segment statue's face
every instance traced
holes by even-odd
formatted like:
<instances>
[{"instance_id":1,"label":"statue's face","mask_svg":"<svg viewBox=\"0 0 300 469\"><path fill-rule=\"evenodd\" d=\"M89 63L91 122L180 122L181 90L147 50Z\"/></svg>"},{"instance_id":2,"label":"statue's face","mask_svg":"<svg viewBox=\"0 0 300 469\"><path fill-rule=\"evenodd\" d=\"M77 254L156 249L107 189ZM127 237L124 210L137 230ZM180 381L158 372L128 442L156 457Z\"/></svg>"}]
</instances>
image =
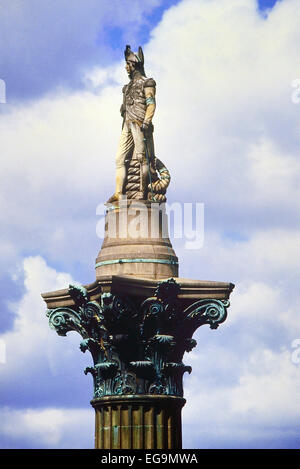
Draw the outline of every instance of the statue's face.
<instances>
[{"instance_id":1,"label":"statue's face","mask_svg":"<svg viewBox=\"0 0 300 469\"><path fill-rule=\"evenodd\" d=\"M131 77L135 69L135 67L134 63L130 61L126 61L126 63L125 67L129 77Z\"/></svg>"}]
</instances>

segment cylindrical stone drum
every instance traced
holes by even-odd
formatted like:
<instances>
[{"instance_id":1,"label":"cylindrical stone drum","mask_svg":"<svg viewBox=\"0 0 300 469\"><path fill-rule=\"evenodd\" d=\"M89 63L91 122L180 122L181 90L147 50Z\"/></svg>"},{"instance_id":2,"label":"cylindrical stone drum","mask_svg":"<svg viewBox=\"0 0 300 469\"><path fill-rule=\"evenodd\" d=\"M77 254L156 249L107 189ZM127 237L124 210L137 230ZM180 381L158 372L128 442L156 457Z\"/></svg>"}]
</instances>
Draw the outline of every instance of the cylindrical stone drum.
<instances>
[{"instance_id":1,"label":"cylindrical stone drum","mask_svg":"<svg viewBox=\"0 0 300 469\"><path fill-rule=\"evenodd\" d=\"M169 238L167 214L165 208L165 204L153 203L145 201L127 200L114 205L107 210L105 221L105 237L100 251L96 260L96 279L110 275L132 275L136 277L143 277L154 279L178 277L178 259L173 249Z\"/></svg>"}]
</instances>

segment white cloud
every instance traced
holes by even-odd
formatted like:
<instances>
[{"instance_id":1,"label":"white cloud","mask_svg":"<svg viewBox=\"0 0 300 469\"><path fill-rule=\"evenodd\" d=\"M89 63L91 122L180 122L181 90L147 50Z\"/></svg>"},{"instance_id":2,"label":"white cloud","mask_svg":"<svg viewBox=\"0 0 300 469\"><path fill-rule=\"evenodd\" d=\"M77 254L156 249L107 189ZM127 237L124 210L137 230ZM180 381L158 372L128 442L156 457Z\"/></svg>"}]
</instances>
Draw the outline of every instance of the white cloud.
<instances>
[{"instance_id":1,"label":"white cloud","mask_svg":"<svg viewBox=\"0 0 300 469\"><path fill-rule=\"evenodd\" d=\"M62 288L66 288L72 281L72 277L68 274L60 273L47 266L46 262L41 257L37 256L24 259L23 266L25 293L19 302L10 305L16 315L13 330L7 332L1 335L1 339L6 343L7 351L7 362L1 371L2 378L11 379L19 374L28 373L29 369L33 372L44 363L47 367L47 353L55 345L54 336L47 326L47 319L45 315L45 304L41 297L41 293L45 291L56 290Z\"/></svg>"},{"instance_id":2,"label":"white cloud","mask_svg":"<svg viewBox=\"0 0 300 469\"><path fill-rule=\"evenodd\" d=\"M157 151L178 180L173 181L177 196L199 197L213 208L225 211L231 222L235 222L232 212L237 212L246 226L261 224L265 226L264 220L245 220L248 209L260 213L276 206L277 213L288 210L295 215L299 212L299 166L298 157L299 135L295 130L300 125L298 108L291 101L291 79L299 74L296 55L295 41L299 34L298 6L296 1L283 2L274 9L266 20L261 17L257 10L255 1L240 2L235 0L229 1L200 1L189 0L170 10L165 16L164 20L155 30L145 52L149 62L149 68L158 81ZM290 14L291 21L286 20Z\"/></svg>"},{"instance_id":3,"label":"white cloud","mask_svg":"<svg viewBox=\"0 0 300 469\"><path fill-rule=\"evenodd\" d=\"M57 449L70 448L93 448L93 441L94 423L93 421L94 413L93 409L60 409L54 408L34 409L30 408L20 409L13 409L6 407L0 409L0 430L2 437L9 438L11 442L9 447L14 447L14 443L22 441L24 446L20 448L53 448Z\"/></svg>"},{"instance_id":4,"label":"white cloud","mask_svg":"<svg viewBox=\"0 0 300 469\"><path fill-rule=\"evenodd\" d=\"M69 284L74 282L69 274L58 272L46 264L45 260L38 256L24 259L23 268L25 292L21 299L10 306L15 314L13 329L1 334L0 338L6 345L6 363L1 368L2 391L6 393L6 399L9 399L9 395L14 396L17 392L16 383L21 380L22 390L22 397L21 402L28 402L31 392L34 400L38 400L47 395L49 400L52 393L56 394L59 399L59 390L64 384L61 380L61 374L65 368L69 368L68 377L72 380L72 370L76 370L75 380L82 375L84 367L91 364L92 360L88 355L82 355L79 349L80 335L73 333L68 334L66 338L60 338L54 331L49 328L46 314L46 306L40 294L47 291L53 291L63 288L67 288ZM85 379L88 396L92 396L92 385L89 379ZM57 383L51 382L56 375ZM47 390L47 379L51 385Z\"/></svg>"},{"instance_id":5,"label":"white cloud","mask_svg":"<svg viewBox=\"0 0 300 469\"><path fill-rule=\"evenodd\" d=\"M182 270L181 276L196 276L203 279L213 278L220 280L242 283L261 282L267 283L274 289L281 285L288 287L295 287L300 266L299 251L300 253L300 238L298 230L283 229L257 230L246 235L245 239L235 239L234 234L223 237L221 233L206 229L203 249L196 251L182 250L182 245L178 244L177 254L185 261L181 262ZM226 233L226 228L230 231L230 227L224 227Z\"/></svg>"},{"instance_id":6,"label":"white cloud","mask_svg":"<svg viewBox=\"0 0 300 469\"><path fill-rule=\"evenodd\" d=\"M253 352L248 360L244 362L244 369L236 381L227 386L220 380L209 386L201 377L194 374L186 388L187 405L184 409L184 426L185 444L189 447L206 447L209 441L210 447L273 447L283 447L289 439L292 446L297 447L296 441L299 441L300 429L299 423L300 409L298 396L300 389L300 376L299 367L292 365L290 351L273 352L267 349L260 349Z\"/></svg>"},{"instance_id":7,"label":"white cloud","mask_svg":"<svg viewBox=\"0 0 300 469\"><path fill-rule=\"evenodd\" d=\"M100 96L87 92L69 94L63 93L46 97L28 107L15 108L12 113L5 116L0 128L3 147L7 149L7 158L3 161L2 186L4 190L9 188L13 176L17 186L26 190L27 195L31 197L48 191L52 194L56 186L58 198L62 197L64 191L71 189L74 193L84 186L88 190L88 181L100 184L101 172L109 165L105 164L113 159L108 150L117 145L116 138L121 122L118 112L120 98L116 87L106 87ZM29 200L35 204L35 209L46 205L48 201L44 198L37 207L37 200ZM12 202L16 203L22 194L17 192ZM17 137L19 145L15 145ZM25 209L21 203L19 207ZM30 207L26 206L26 213Z\"/></svg>"},{"instance_id":8,"label":"white cloud","mask_svg":"<svg viewBox=\"0 0 300 469\"><path fill-rule=\"evenodd\" d=\"M287 423L291 424L299 421L300 413L300 407L298 398L300 387L300 377L299 368L292 363L291 358L291 350L285 350L280 353L275 353L267 349L254 352L248 363L248 368L240 378L238 386L230 393L230 404L233 412L237 414L244 415L251 419L258 419L265 424L273 424L276 422L283 425Z\"/></svg>"},{"instance_id":9,"label":"white cloud","mask_svg":"<svg viewBox=\"0 0 300 469\"><path fill-rule=\"evenodd\" d=\"M24 258L23 270L25 293L19 301L11 305L16 315L13 329L0 335L0 339L6 346L6 361L1 366L0 372L1 380L2 404L9 403L0 409L0 432L5 442L11 447L61 447L93 447L94 413L89 407L89 401L92 396L92 382L83 373L84 367L93 363L90 354L83 355L79 350L80 336L74 333L62 338L49 328L45 305L40 293L65 288L74 281L69 274L59 272L48 266L44 259L39 256ZM83 409L73 406L79 403L87 408ZM53 399L60 408L52 408ZM17 409L13 408L18 401Z\"/></svg>"}]
</instances>

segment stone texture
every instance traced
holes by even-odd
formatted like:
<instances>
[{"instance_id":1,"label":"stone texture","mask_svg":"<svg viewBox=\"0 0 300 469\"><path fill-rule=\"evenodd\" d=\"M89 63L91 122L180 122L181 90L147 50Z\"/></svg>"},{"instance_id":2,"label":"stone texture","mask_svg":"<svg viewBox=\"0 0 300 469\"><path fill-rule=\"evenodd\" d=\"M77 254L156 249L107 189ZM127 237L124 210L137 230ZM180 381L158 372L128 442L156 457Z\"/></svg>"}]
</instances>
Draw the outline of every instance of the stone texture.
<instances>
[{"instance_id":1,"label":"stone texture","mask_svg":"<svg viewBox=\"0 0 300 469\"><path fill-rule=\"evenodd\" d=\"M101 249L96 260L96 278L100 280L102 276L113 275L131 275L135 277L143 277L155 279L174 277L178 277L178 259L172 247L169 237L167 215L163 207L156 203L152 204L145 201L126 201L110 207L106 214L105 235Z\"/></svg>"}]
</instances>

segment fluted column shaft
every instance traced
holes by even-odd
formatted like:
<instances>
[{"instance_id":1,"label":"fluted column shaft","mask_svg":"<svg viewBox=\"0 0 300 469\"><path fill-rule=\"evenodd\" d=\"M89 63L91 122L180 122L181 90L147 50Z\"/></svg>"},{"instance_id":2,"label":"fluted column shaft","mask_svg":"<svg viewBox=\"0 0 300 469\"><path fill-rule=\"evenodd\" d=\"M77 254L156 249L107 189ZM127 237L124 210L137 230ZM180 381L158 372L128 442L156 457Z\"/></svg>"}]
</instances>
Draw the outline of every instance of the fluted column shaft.
<instances>
[{"instance_id":1,"label":"fluted column shaft","mask_svg":"<svg viewBox=\"0 0 300 469\"><path fill-rule=\"evenodd\" d=\"M181 411L186 401L182 398L174 396L157 396L142 395L138 396L109 396L92 400L91 403L95 410L95 449L182 449L181 421Z\"/></svg>"}]
</instances>

